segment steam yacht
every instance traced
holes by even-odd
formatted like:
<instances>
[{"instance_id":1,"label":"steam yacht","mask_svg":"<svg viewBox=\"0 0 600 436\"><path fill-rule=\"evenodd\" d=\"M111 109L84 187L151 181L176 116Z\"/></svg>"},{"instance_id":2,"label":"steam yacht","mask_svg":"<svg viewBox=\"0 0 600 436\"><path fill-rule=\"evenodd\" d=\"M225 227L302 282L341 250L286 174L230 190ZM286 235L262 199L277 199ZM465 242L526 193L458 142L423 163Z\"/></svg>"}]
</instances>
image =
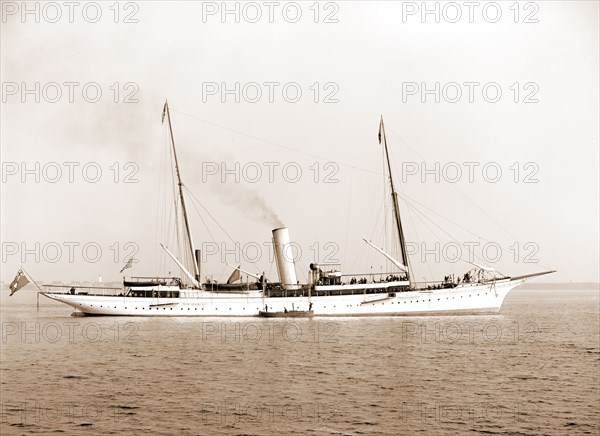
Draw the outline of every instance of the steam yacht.
<instances>
[{"instance_id":1,"label":"steam yacht","mask_svg":"<svg viewBox=\"0 0 600 436\"><path fill-rule=\"evenodd\" d=\"M180 170L177 157L168 103L164 103L162 118L167 118L171 150L176 174L186 250L187 263L179 259L165 247L161 246L182 271L182 277L132 277L123 281L122 287L114 289L72 287L66 288L50 287L42 295L73 307L82 314L91 315L156 316L235 316L239 317L270 316L346 316L472 314L498 312L509 292L529 278L553 272L549 271L514 277L498 275L492 268L476 264L460 278L446 277L442 282L419 284L413 279L401 218L397 191L393 180L383 119L379 127L379 141L383 147L391 200L398 258L369 241L364 241L384 257L393 268L390 273L366 274L345 274L340 265L308 264L308 283L301 284L297 278L289 230L285 226L271 231L279 281L268 281L265 276L246 273L255 278L252 282L238 283L241 266L237 271L237 279L231 280L227 284L201 280L201 252L194 249L186 207Z\"/></svg>"}]
</instances>

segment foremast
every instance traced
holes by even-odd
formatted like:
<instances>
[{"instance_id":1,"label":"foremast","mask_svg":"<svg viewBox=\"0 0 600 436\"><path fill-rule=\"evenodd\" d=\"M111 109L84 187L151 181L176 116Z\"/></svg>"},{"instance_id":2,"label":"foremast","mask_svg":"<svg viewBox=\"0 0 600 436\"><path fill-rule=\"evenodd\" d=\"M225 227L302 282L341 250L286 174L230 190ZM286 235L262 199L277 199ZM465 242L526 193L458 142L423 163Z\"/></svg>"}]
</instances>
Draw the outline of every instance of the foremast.
<instances>
[{"instance_id":1,"label":"foremast","mask_svg":"<svg viewBox=\"0 0 600 436\"><path fill-rule=\"evenodd\" d=\"M200 275L197 261L195 261L195 257L194 246L187 213L183 191L183 185L179 168L175 144L168 103L166 100L163 108L162 119L164 123L165 113L167 118L175 166L177 178L179 195L181 203L182 213L183 216L185 237L186 241L189 246L191 262L193 266L194 274L196 280L200 280Z\"/></svg>"},{"instance_id":2,"label":"foremast","mask_svg":"<svg viewBox=\"0 0 600 436\"><path fill-rule=\"evenodd\" d=\"M391 191L392 201L394 212L394 218L399 238L399 242L403 265L406 266L406 277L410 282L410 271L409 258L407 252L405 239L402 226L398 201L398 195L395 189L389 156L388 148L384 125L383 117L381 116L379 132L379 144L383 143L388 172Z\"/></svg>"}]
</instances>

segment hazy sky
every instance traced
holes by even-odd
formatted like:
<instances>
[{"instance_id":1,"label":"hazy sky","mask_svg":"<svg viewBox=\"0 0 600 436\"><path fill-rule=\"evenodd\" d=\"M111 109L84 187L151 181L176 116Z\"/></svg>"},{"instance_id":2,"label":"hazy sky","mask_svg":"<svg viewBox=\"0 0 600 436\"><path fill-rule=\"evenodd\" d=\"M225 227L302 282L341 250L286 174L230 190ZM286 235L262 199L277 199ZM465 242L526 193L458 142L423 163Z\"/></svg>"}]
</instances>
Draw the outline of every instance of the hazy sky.
<instances>
[{"instance_id":1,"label":"hazy sky","mask_svg":"<svg viewBox=\"0 0 600 436\"><path fill-rule=\"evenodd\" d=\"M512 276L553 268L559 272L544 281L598 281L599 11L597 2L482 3L471 11L462 3L427 2L430 13L422 16L422 2L381 2L277 3L271 12L265 3L227 3L229 13L222 16L222 2L183 2L94 4L82 1L71 10L62 3L30 5L32 12L23 15L22 2L3 2L1 27L2 279L8 282L21 265L40 280L120 280L120 268L135 248L137 264L126 273L145 276L178 271L159 248L159 241L174 248L172 233L166 230L174 216L164 208L174 190L162 182L170 175L167 134L160 117L165 97L169 100L184 184L228 233L223 232L203 209L187 199L195 243L208 251L202 274L224 280L232 270L224 261L276 277L276 269L269 261L269 242L278 217L302 249L297 270L302 282L312 261L340 261L345 273L386 270L385 260L361 240L365 237L385 246L384 184L381 149L377 137L380 114L384 115L406 236L410 244L415 278L440 279L448 273L463 274L470 266L457 257L476 259ZM230 171L222 183L222 164ZM237 256L233 240L242 244Z\"/></svg>"}]
</instances>

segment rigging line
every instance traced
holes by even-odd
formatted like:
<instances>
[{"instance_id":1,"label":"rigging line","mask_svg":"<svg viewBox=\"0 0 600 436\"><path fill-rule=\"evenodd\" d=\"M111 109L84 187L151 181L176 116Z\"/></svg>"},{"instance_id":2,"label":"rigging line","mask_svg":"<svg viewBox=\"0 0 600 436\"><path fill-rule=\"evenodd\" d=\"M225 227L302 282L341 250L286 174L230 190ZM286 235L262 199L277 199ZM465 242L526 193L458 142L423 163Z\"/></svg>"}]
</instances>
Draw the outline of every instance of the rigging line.
<instances>
[{"instance_id":1,"label":"rigging line","mask_svg":"<svg viewBox=\"0 0 600 436\"><path fill-rule=\"evenodd\" d=\"M391 162L389 156L390 152L387 146L384 134L384 145L382 148L382 162L384 177L384 184L383 182L385 196L388 200L386 207L386 211L384 225L384 239L383 243L386 251L396 258L400 257L404 258L402 250L402 239L398 225L399 218L396 214L399 210L398 202L393 197L397 198L398 193L397 189L398 185L393 183L394 178L392 173L393 151L392 149ZM386 268L389 272L394 269L394 265L386 258ZM412 276L413 272L410 265L408 258L404 262L409 268L408 274ZM388 224L396 221L397 225L390 225ZM388 215L392 216L388 221Z\"/></svg>"},{"instance_id":2,"label":"rigging line","mask_svg":"<svg viewBox=\"0 0 600 436\"><path fill-rule=\"evenodd\" d=\"M401 196L404 194L405 182L404 178L400 178L400 182L395 185L397 195ZM395 151L397 151L393 148L390 150L388 150L391 156L392 162L396 162ZM396 165L392 165L390 171L394 171L397 177ZM409 273L412 274L411 265L407 265L409 269ZM414 224L411 217L411 222L414 226ZM401 253L396 253L397 257ZM398 246L396 246L396 251L398 250ZM408 259L407 258L407 263L410 263ZM400 238L400 235L397 236ZM397 160L400 161L400 159Z\"/></svg>"},{"instance_id":3,"label":"rigging line","mask_svg":"<svg viewBox=\"0 0 600 436\"><path fill-rule=\"evenodd\" d=\"M407 206L412 210L418 214L417 216L427 227L436 237L436 238L441 239L427 224L426 221L421 218L422 217L426 218L425 219L433 224L454 241L460 244L460 242L438 224L417 208L407 203Z\"/></svg>"},{"instance_id":4,"label":"rigging line","mask_svg":"<svg viewBox=\"0 0 600 436\"><path fill-rule=\"evenodd\" d=\"M511 247L506 247L495 241L491 241L476 234L469 231L469 230L462 227L455 223L454 224L466 231L486 242L492 244L496 244L501 250L510 252L513 251ZM407 200L406 204L413 209L417 211L426 217L432 222L434 221L429 218L423 212L418 210L415 206L409 204ZM553 268L545 262L539 259L539 263L545 266L546 268L551 269ZM488 261L478 256L477 257L478 259L485 263ZM439 217L446 219L446 218L441 215L437 214ZM460 242L453 238L456 242L460 244ZM453 222L447 219L451 224ZM451 237L453 237L450 234L446 233ZM495 270L499 273L501 271ZM414 200L416 203L419 203ZM421 205L426 208L425 206Z\"/></svg>"},{"instance_id":5,"label":"rigging line","mask_svg":"<svg viewBox=\"0 0 600 436\"><path fill-rule=\"evenodd\" d=\"M418 217L420 220L433 235L438 239L440 239L436 232L432 230L429 226L422 218ZM431 270L427 261L424 262L426 264L430 275L429 276L433 281L434 279L433 273Z\"/></svg>"},{"instance_id":6,"label":"rigging line","mask_svg":"<svg viewBox=\"0 0 600 436\"><path fill-rule=\"evenodd\" d=\"M390 217L392 214L391 208L388 203L386 210L385 208L384 220L380 235L381 245L386 251L390 252L389 243L389 233L390 231L388 225L388 220L394 220L393 216ZM386 264L386 268L389 261L385 259ZM390 201L389 197L387 201Z\"/></svg>"},{"instance_id":7,"label":"rigging line","mask_svg":"<svg viewBox=\"0 0 600 436\"><path fill-rule=\"evenodd\" d=\"M162 233L162 222L160 214L163 208L162 207L161 197L163 184L163 171L164 167L163 163L164 159L164 153L160 153L160 161L158 175L158 188L156 210L155 237L155 243L158 243L160 236ZM157 249L155 256L155 260L160 270L159 257L160 255ZM163 144L165 135L163 129Z\"/></svg>"},{"instance_id":8,"label":"rigging line","mask_svg":"<svg viewBox=\"0 0 600 436\"><path fill-rule=\"evenodd\" d=\"M428 210L430 212L436 215L452 224L469 233L472 235L477 237L487 242L493 242L473 232L457 223L442 215L429 208L421 203L405 195L402 195L404 201L408 204L411 202L413 202Z\"/></svg>"},{"instance_id":9,"label":"rigging line","mask_svg":"<svg viewBox=\"0 0 600 436\"><path fill-rule=\"evenodd\" d=\"M172 186L172 177L170 183L167 183L169 179L170 160L169 149L167 143L167 132L163 128L163 144L161 156L159 182L159 190L162 195L162 203L159 199L159 206L162 210L160 228L157 236L156 245L160 242L164 242L170 246L170 232L172 229L171 225L174 208L169 206L170 202L168 186ZM157 250L158 256L157 262L159 271L167 271L167 260L163 250Z\"/></svg>"},{"instance_id":10,"label":"rigging line","mask_svg":"<svg viewBox=\"0 0 600 436\"><path fill-rule=\"evenodd\" d=\"M383 190L384 198L390 201L390 197L387 196L388 181L386 175L387 172L386 167L386 156L384 146L381 146L381 162L382 168L383 186ZM389 210L391 209L386 201L384 201L384 210L383 233L383 237L382 246L388 251L388 225L387 227ZM390 182L393 175L389 174ZM390 194L394 195L393 194L390 188Z\"/></svg>"},{"instance_id":11,"label":"rigging line","mask_svg":"<svg viewBox=\"0 0 600 436\"><path fill-rule=\"evenodd\" d=\"M423 208L452 224L470 234L488 243L498 243L488 239L477 234L457 223L444 216L432 209L431 209L418 201L407 196L404 193L401 197L406 204L416 209L417 208L409 203L411 202L415 203ZM548 270L553 268L545 262L540 259L540 264L544 265ZM507 250L507 247L500 246L503 250ZM507 251L512 251L509 247Z\"/></svg>"},{"instance_id":12,"label":"rigging line","mask_svg":"<svg viewBox=\"0 0 600 436\"><path fill-rule=\"evenodd\" d=\"M216 240L212 234L201 213L197 206L197 203L195 199L196 198L190 197L192 201L191 202L198 214L205 228L211 239L211 241L216 242Z\"/></svg>"},{"instance_id":13,"label":"rigging line","mask_svg":"<svg viewBox=\"0 0 600 436\"><path fill-rule=\"evenodd\" d=\"M455 242L460 245L460 241L459 241L441 227L425 214L417 209L411 206L410 207L415 211L420 214L438 228ZM478 256L473 252L473 256L485 264L489 263L484 259ZM431 230L427 224L423 221L428 228L435 236L439 238L436 233ZM472 265L473 263L469 261L462 258L459 259ZM495 268L495 271L505 276L505 274Z\"/></svg>"},{"instance_id":14,"label":"rigging line","mask_svg":"<svg viewBox=\"0 0 600 436\"><path fill-rule=\"evenodd\" d=\"M409 196L403 196L403 199L407 205L416 210L419 210L415 206L410 204L411 201L417 204L443 219L476 237L488 243L492 243L497 244L502 250L511 251L513 250L509 247L503 246L498 243L499 242L489 240L483 237L456 223L442 215L429 208L416 200L412 199L409 200ZM540 264L544 265L548 270L553 268L545 262L540 259ZM418 211L422 214L425 215L422 211Z\"/></svg>"},{"instance_id":15,"label":"rigging line","mask_svg":"<svg viewBox=\"0 0 600 436\"><path fill-rule=\"evenodd\" d=\"M350 218L351 209L352 201L352 193L354 174L354 169L351 170L350 185L349 196L347 214L346 227L344 247L344 263L346 262L348 246L348 234Z\"/></svg>"},{"instance_id":16,"label":"rigging line","mask_svg":"<svg viewBox=\"0 0 600 436\"><path fill-rule=\"evenodd\" d=\"M218 277L221 279L223 277L229 277L227 271L229 267L228 267L227 263L225 263L222 268L221 272ZM241 279L241 275L240 273L240 277Z\"/></svg>"},{"instance_id":17,"label":"rigging line","mask_svg":"<svg viewBox=\"0 0 600 436\"><path fill-rule=\"evenodd\" d=\"M354 270L356 265L359 261L367 261L365 254L366 250L363 248L359 248L358 252L353 259L351 264L350 269ZM373 236L378 226L377 222L379 221L379 216L381 213L381 208L377 208L378 212L377 211L377 216L374 222L373 221L373 226L369 234L371 240L373 240ZM381 202L385 201L382 198Z\"/></svg>"},{"instance_id":18,"label":"rigging line","mask_svg":"<svg viewBox=\"0 0 600 436\"><path fill-rule=\"evenodd\" d=\"M488 243L493 242L488 239L477 234L457 223L444 216L414 199L413 199L402 192L400 195L407 204L411 201L417 204L450 223L474 236ZM516 240L519 240L507 230L503 228L509 236ZM550 269L553 268L540 259L540 263ZM461 195L465 196L462 192L457 189L457 190ZM470 200L472 204L473 204L479 208L477 205ZM497 224L502 227L499 223L492 219ZM502 247L500 248L506 249L506 247ZM423 158L419 154L419 157ZM406 144L409 148L408 144Z\"/></svg>"},{"instance_id":19,"label":"rigging line","mask_svg":"<svg viewBox=\"0 0 600 436\"><path fill-rule=\"evenodd\" d=\"M202 208L217 225L234 244L236 242L229 234L212 215L208 210L192 192L193 191L189 190L184 184L184 189L188 192L191 197L195 199Z\"/></svg>"},{"instance_id":20,"label":"rigging line","mask_svg":"<svg viewBox=\"0 0 600 436\"><path fill-rule=\"evenodd\" d=\"M173 187L172 178L169 182L169 176L172 170L170 153L166 129L163 129L163 157L164 165L161 182L163 186L164 197L164 201L162 205L163 209L163 219L159 242L164 238L164 243L174 246L170 244L170 234L173 230L174 217L175 210L173 207L169 207L171 202L169 195L169 187ZM170 259L167 259L167 256L164 250L156 250L160 253L161 271L168 272Z\"/></svg>"},{"instance_id":21,"label":"rigging line","mask_svg":"<svg viewBox=\"0 0 600 436\"><path fill-rule=\"evenodd\" d=\"M352 165L311 153L306 152L265 139L230 128L224 126L198 117L175 109L171 108L172 111L211 125L231 132L257 140L266 143L297 153L312 157L327 162L334 162L339 165L366 172L376 174L380 173L371 170Z\"/></svg>"},{"instance_id":22,"label":"rigging line","mask_svg":"<svg viewBox=\"0 0 600 436\"><path fill-rule=\"evenodd\" d=\"M171 209L168 220L167 227L166 239L167 247L172 247L177 246L178 242L177 237L177 230L176 232L177 225L176 216L175 218L176 213ZM165 266L167 262L165 258ZM171 223L174 225L171 227Z\"/></svg>"},{"instance_id":23,"label":"rigging line","mask_svg":"<svg viewBox=\"0 0 600 436\"><path fill-rule=\"evenodd\" d=\"M387 215L390 213L384 213L383 220L383 225L380 229L379 235L377 240L380 241L382 246L387 249L386 240L387 242L387 225L386 227L387 219ZM381 260L377 254L374 250L369 250L370 258L367 258L367 263L370 263L372 269L375 264L377 258L381 262ZM386 258L385 262L387 271L389 270L388 265L391 263ZM389 198L385 197L390 203L391 201ZM389 212L389 207L385 209Z\"/></svg>"},{"instance_id":24,"label":"rigging line","mask_svg":"<svg viewBox=\"0 0 600 436\"><path fill-rule=\"evenodd\" d=\"M388 181L384 147L380 146L381 159L380 160L382 170L380 174L382 178L382 184L383 188L381 191L381 202L382 206L379 210L377 216L371 235L371 240L374 240L376 231L379 230L378 241L380 241L382 247L387 251L388 249L388 240L387 229L388 217L390 209L391 200L391 196L388 196ZM371 255L370 260L371 268L373 267L376 257L374 252L370 252ZM379 225L380 215L382 218L382 223L380 228Z\"/></svg>"},{"instance_id":25,"label":"rigging line","mask_svg":"<svg viewBox=\"0 0 600 436\"><path fill-rule=\"evenodd\" d=\"M488 218L515 240L520 240L517 238L507 229L492 217L483 209L476 203L453 184L450 186L457 191L462 197L466 199ZM400 141L412 151L420 158L424 161L427 160L422 156L414 149L399 135L393 131L394 130L389 129Z\"/></svg>"},{"instance_id":26,"label":"rigging line","mask_svg":"<svg viewBox=\"0 0 600 436\"><path fill-rule=\"evenodd\" d=\"M386 201L390 201L388 197L383 192L378 203L383 204L383 208L377 208L378 212L375 220L373 224L373 227L370 234L371 238L372 241L373 239L376 231L379 225L379 220L383 213L383 219L385 222L386 218L386 212L385 214L386 206Z\"/></svg>"},{"instance_id":27,"label":"rigging line","mask_svg":"<svg viewBox=\"0 0 600 436\"><path fill-rule=\"evenodd\" d=\"M173 246L176 251L174 252L179 256L180 252L179 248L180 244L179 220L177 210L178 204L175 196L175 207L172 214L173 218L173 225L171 237L173 242Z\"/></svg>"},{"instance_id":28,"label":"rigging line","mask_svg":"<svg viewBox=\"0 0 600 436\"><path fill-rule=\"evenodd\" d=\"M173 241L173 237L171 234L174 230L175 226L170 225L175 221L173 216L174 214L174 209L166 206L170 203L170 200L167 200L167 189L165 189L165 201L164 206L165 210L164 217L164 225L160 237L164 238L164 242L169 246L173 246L175 245L170 243ZM161 256L161 268L167 271L168 265L168 260L165 255L164 250L158 250L163 253ZM165 167L165 179L167 175Z\"/></svg>"},{"instance_id":29,"label":"rigging line","mask_svg":"<svg viewBox=\"0 0 600 436\"><path fill-rule=\"evenodd\" d=\"M382 213L383 208L377 207L377 216L373 222L372 227L369 234L370 240L373 240L377 229L379 225L379 219ZM356 264L360 261L364 261L368 262L369 260L365 254L363 254L367 252L364 248L359 250L357 254L354 258L351 265L350 269L355 269ZM384 203L386 197L384 196L376 203L379 204ZM370 253L371 250L367 251Z\"/></svg>"},{"instance_id":30,"label":"rigging line","mask_svg":"<svg viewBox=\"0 0 600 436\"><path fill-rule=\"evenodd\" d=\"M168 227L171 219L172 209L168 207L169 202L168 195L168 191L166 183L168 173L167 166L167 148L163 145L163 152L161 155L162 167L160 177L160 184L163 188L163 202L160 204L163 209L161 226L159 235L156 242L159 243L162 238L168 238ZM166 262L164 250L157 250L159 253L159 271L166 270ZM166 145L166 130L163 129L163 144Z\"/></svg>"},{"instance_id":31,"label":"rigging line","mask_svg":"<svg viewBox=\"0 0 600 436\"><path fill-rule=\"evenodd\" d=\"M353 270L357 269L356 266L359 262L366 262L368 263L367 255L364 253L367 253L367 251L362 245L358 247L358 251L356 255L352 261L352 263L349 269L349 270ZM376 225L375 225L371 233L371 240L373 240L373 235L375 231ZM371 251L370 249L369 252Z\"/></svg>"},{"instance_id":32,"label":"rigging line","mask_svg":"<svg viewBox=\"0 0 600 436\"><path fill-rule=\"evenodd\" d=\"M270 262L269 265L269 270L267 274L267 277L271 277L272 276L273 266L274 262Z\"/></svg>"},{"instance_id":33,"label":"rigging line","mask_svg":"<svg viewBox=\"0 0 600 436\"><path fill-rule=\"evenodd\" d=\"M386 240L385 232L387 220L387 216L390 208L391 199L383 192L380 203L383 203L383 207L378 208L378 212L371 231L370 234L370 240L372 241L376 240L381 242L383 246ZM359 251L359 252L354 261L351 268L354 269L355 265L361 260L363 260L367 263L373 264L374 260L376 256L374 250L366 250ZM379 227L380 223L379 223L381 215L383 218L383 226ZM378 240L376 238L376 233L379 228ZM385 189L385 182L384 184L384 191Z\"/></svg>"},{"instance_id":34,"label":"rigging line","mask_svg":"<svg viewBox=\"0 0 600 436\"><path fill-rule=\"evenodd\" d=\"M414 231L417 238L417 242L421 240L416 226L414 220L415 218L413 213L409 213L409 218ZM425 262L430 277L433 278L433 273L430 266L428 262ZM409 267L412 267L412 263L411 266Z\"/></svg>"},{"instance_id":35,"label":"rigging line","mask_svg":"<svg viewBox=\"0 0 600 436\"><path fill-rule=\"evenodd\" d=\"M180 243L179 219L178 208L178 197L177 192L175 186L176 186L174 170L174 161L172 153L169 153L170 157L170 161L171 165L170 164L171 183L173 191L173 199L174 209L173 207L174 215L174 224L176 235L175 240L177 247L176 251L179 256L181 252Z\"/></svg>"},{"instance_id":36,"label":"rigging line","mask_svg":"<svg viewBox=\"0 0 600 436\"><path fill-rule=\"evenodd\" d=\"M373 250L366 250L362 243L359 247L358 252L354 258L350 267L350 270L355 270L356 265L361 262L372 263L370 259L373 254L374 257ZM380 217L384 211L382 207L376 207L377 215L375 219L372 223L372 226L369 233L369 238L372 242L375 238L376 231L379 229L379 223ZM376 204L384 204L386 200L386 196L382 195ZM385 216L383 217L384 221L385 221Z\"/></svg>"}]
</instances>

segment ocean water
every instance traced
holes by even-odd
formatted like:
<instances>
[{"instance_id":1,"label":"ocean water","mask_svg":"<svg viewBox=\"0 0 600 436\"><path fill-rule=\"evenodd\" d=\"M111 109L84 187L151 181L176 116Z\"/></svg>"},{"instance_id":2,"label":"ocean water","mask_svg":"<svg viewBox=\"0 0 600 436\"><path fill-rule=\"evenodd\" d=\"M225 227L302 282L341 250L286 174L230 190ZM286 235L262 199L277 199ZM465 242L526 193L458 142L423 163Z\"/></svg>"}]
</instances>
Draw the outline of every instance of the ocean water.
<instances>
[{"instance_id":1,"label":"ocean water","mask_svg":"<svg viewBox=\"0 0 600 436\"><path fill-rule=\"evenodd\" d=\"M404 434L442 435L465 434L600 434L600 303L598 290L556 291L516 290L509 295L499 315L483 316L433 317L327 318L283 320L200 318L71 317L69 308L42 298L39 313L33 303L17 296L1 299L2 333L0 370L1 434L111 434L214 435L313 434L317 435Z\"/></svg>"}]
</instances>

